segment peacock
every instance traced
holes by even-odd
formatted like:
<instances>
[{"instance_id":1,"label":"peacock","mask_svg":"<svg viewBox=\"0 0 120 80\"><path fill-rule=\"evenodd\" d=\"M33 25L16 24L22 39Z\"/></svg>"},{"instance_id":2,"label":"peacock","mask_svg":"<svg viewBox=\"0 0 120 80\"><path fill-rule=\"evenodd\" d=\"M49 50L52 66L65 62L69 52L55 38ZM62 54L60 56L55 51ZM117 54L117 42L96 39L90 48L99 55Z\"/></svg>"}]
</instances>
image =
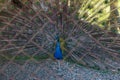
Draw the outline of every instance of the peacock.
<instances>
[{"instance_id":1,"label":"peacock","mask_svg":"<svg viewBox=\"0 0 120 80\"><path fill-rule=\"evenodd\" d=\"M100 10L108 8L108 4L111 4L111 2L104 0L101 1L97 0L93 3L92 0L38 0L26 0L26 2L23 2L19 0L12 0L7 3L6 8L1 9L0 14L0 55L5 57L5 58L13 61L20 58L22 55L22 59L33 59L37 61L50 58L51 59L55 60L54 59L66 61L93 68L107 70L105 69L112 70L120 70L120 34L112 32L111 30L106 30L106 25L102 25L105 21L105 20L101 19L98 22L98 18L98 13L100 17L105 15L99 14L103 11ZM96 9L99 5L103 4L103 3L107 4L103 6L98 9ZM90 4L97 4L98 2L98 5L93 9L92 10L93 6ZM89 13L94 12L93 15ZM107 24L108 19L106 22ZM108 13L103 13L106 14Z\"/></svg>"}]
</instances>

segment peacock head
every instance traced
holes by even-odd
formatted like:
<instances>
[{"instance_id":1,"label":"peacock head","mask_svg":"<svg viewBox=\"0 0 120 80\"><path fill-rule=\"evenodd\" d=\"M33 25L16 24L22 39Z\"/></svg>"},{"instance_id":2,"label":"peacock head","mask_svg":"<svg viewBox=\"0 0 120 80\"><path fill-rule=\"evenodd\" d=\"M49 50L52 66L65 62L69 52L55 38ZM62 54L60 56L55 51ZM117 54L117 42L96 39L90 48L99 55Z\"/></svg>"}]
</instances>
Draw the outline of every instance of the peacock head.
<instances>
[{"instance_id":1,"label":"peacock head","mask_svg":"<svg viewBox=\"0 0 120 80\"><path fill-rule=\"evenodd\" d=\"M58 32L56 36L57 37L55 37L58 42L60 41Z\"/></svg>"}]
</instances>

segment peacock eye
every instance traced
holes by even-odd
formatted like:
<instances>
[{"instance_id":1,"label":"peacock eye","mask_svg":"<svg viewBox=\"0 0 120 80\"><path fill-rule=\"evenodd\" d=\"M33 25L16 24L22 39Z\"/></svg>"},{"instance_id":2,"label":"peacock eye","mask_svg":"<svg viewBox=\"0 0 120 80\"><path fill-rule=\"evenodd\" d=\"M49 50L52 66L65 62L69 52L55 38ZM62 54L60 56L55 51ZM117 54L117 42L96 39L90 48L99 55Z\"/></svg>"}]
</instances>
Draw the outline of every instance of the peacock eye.
<instances>
[{"instance_id":1,"label":"peacock eye","mask_svg":"<svg viewBox=\"0 0 120 80\"><path fill-rule=\"evenodd\" d=\"M105 0L104 2L105 4L109 3L109 0Z\"/></svg>"},{"instance_id":2,"label":"peacock eye","mask_svg":"<svg viewBox=\"0 0 120 80\"><path fill-rule=\"evenodd\" d=\"M99 9L98 13L102 13L104 11L100 10Z\"/></svg>"},{"instance_id":3,"label":"peacock eye","mask_svg":"<svg viewBox=\"0 0 120 80\"><path fill-rule=\"evenodd\" d=\"M88 9L92 9L94 7L92 5L88 5Z\"/></svg>"}]
</instances>

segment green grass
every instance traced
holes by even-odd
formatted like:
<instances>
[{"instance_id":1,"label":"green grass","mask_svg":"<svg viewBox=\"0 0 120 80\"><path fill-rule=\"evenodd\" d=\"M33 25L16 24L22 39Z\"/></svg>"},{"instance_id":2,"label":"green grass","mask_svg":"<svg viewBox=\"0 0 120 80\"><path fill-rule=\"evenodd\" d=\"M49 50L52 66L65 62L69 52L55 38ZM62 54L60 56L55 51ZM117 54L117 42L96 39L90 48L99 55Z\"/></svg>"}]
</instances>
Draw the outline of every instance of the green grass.
<instances>
[{"instance_id":1,"label":"green grass","mask_svg":"<svg viewBox=\"0 0 120 80\"><path fill-rule=\"evenodd\" d=\"M44 56L34 56L33 58L38 61L42 60L47 59L50 57L46 55Z\"/></svg>"},{"instance_id":2,"label":"green grass","mask_svg":"<svg viewBox=\"0 0 120 80\"><path fill-rule=\"evenodd\" d=\"M25 61L30 59L30 57L26 56L16 56L14 60L21 60Z\"/></svg>"}]
</instances>

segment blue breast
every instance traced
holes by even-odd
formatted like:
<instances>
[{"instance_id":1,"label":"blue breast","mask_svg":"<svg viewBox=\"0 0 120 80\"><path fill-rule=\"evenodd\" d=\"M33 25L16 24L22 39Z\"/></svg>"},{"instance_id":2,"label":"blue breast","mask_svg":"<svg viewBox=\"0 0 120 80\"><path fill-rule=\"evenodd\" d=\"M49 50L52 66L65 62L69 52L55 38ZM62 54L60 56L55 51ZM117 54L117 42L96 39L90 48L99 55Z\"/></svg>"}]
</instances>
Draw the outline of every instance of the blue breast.
<instances>
[{"instance_id":1,"label":"blue breast","mask_svg":"<svg viewBox=\"0 0 120 80\"><path fill-rule=\"evenodd\" d=\"M54 56L55 58L60 60L63 59L62 50L61 49L59 40L58 39L56 46Z\"/></svg>"}]
</instances>

